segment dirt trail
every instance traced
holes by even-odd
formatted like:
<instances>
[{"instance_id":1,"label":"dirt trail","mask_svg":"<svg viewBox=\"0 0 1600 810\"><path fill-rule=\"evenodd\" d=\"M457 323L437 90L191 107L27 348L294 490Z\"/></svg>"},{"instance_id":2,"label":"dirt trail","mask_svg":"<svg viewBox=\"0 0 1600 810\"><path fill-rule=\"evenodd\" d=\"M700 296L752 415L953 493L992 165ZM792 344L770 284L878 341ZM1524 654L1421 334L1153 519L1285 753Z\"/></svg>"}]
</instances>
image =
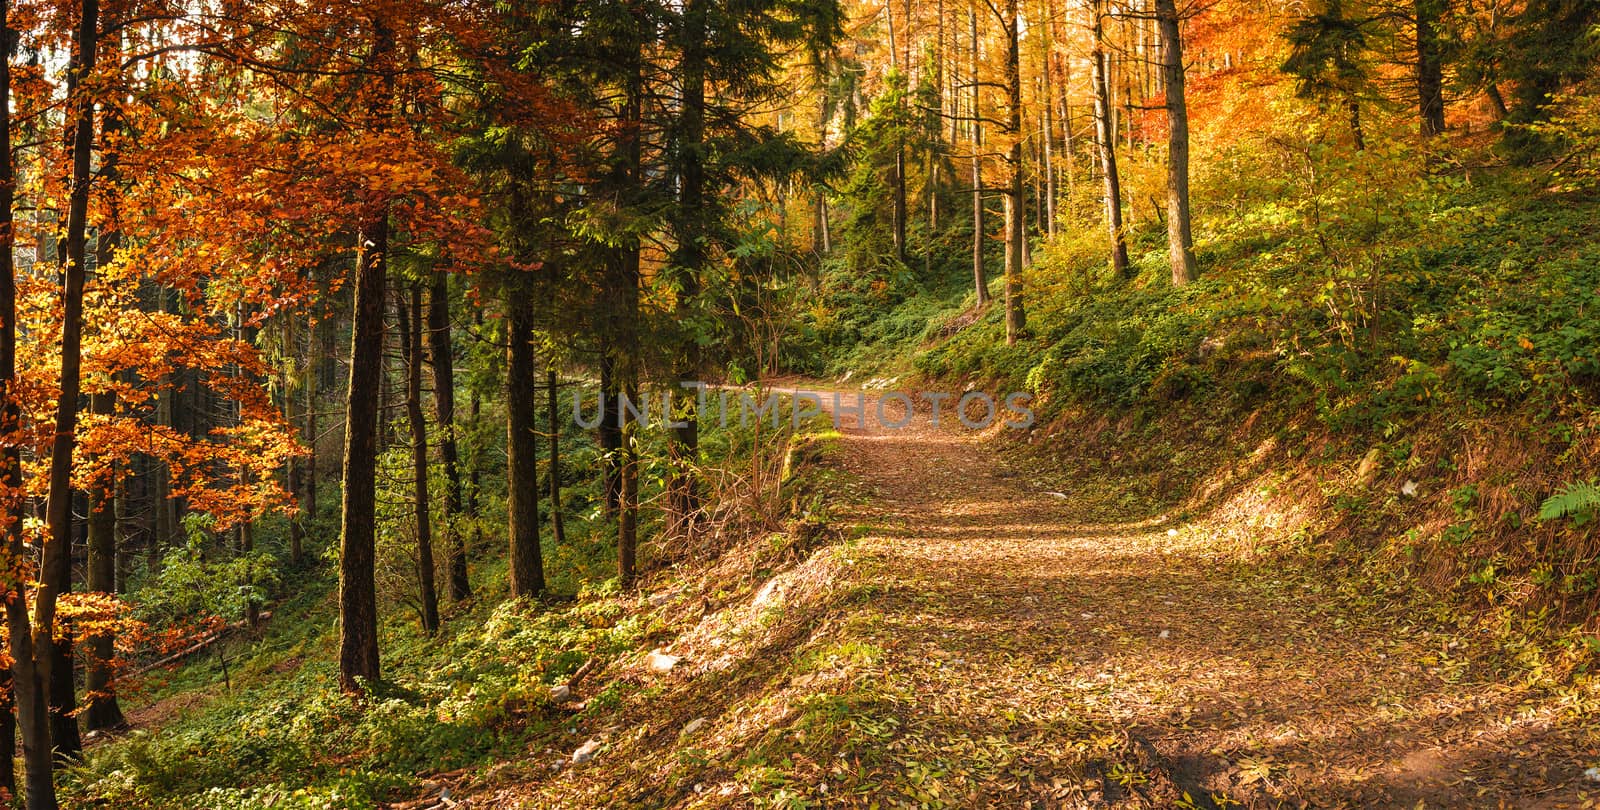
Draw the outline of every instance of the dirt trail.
<instances>
[{"instance_id":1,"label":"dirt trail","mask_svg":"<svg viewBox=\"0 0 1600 810\"><path fill-rule=\"evenodd\" d=\"M886 694L899 695L893 732L884 732L883 755L901 764L895 786L879 785L883 794L954 806L1222 806L1590 807L1599 785L1582 774L1596 757L1592 733L1572 726L1553 699L1497 682L1471 641L1395 617L1399 611L1361 612L1352 601L1293 577L1278 578L1209 555L1204 524L1092 522L1104 510L1050 492L1047 478L1008 465L1008 457L974 431L931 427L923 414L903 431L877 426L870 411L866 428L847 413L838 464L863 480L872 495L844 516L869 528L864 546L882 591L869 604L868 634L883 651L876 674Z\"/></svg>"}]
</instances>

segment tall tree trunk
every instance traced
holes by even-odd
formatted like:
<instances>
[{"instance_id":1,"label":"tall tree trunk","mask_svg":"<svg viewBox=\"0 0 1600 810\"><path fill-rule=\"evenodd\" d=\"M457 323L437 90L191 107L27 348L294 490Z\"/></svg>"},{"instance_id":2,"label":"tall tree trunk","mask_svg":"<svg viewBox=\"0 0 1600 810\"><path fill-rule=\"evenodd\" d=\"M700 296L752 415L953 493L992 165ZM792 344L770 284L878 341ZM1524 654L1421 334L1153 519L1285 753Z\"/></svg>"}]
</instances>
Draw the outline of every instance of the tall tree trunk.
<instances>
[{"instance_id":1,"label":"tall tree trunk","mask_svg":"<svg viewBox=\"0 0 1600 810\"><path fill-rule=\"evenodd\" d=\"M547 370L547 383L548 397L547 410L548 418L549 464L547 473L550 501L550 516L554 542L558 545L566 544L562 498L560 451L559 376L556 368L552 367Z\"/></svg>"},{"instance_id":2,"label":"tall tree trunk","mask_svg":"<svg viewBox=\"0 0 1600 810\"><path fill-rule=\"evenodd\" d=\"M454 361L451 335L447 278L442 274L434 274L429 295L428 318L429 351L433 376L435 414L440 436L440 453L444 470L446 487L443 502L442 521L447 559L449 597L454 602L460 602L471 597L467 555L462 533L458 524L462 510L462 489L456 426L454 416Z\"/></svg>"},{"instance_id":3,"label":"tall tree trunk","mask_svg":"<svg viewBox=\"0 0 1600 810\"><path fill-rule=\"evenodd\" d=\"M701 274L707 263L707 228L705 160L706 73L709 0L688 0L684 8L682 55L680 66L682 103L677 164L679 179L676 242L671 264L677 268L677 311L679 324L688 326L692 320L695 301L700 292ZM685 536L692 534L700 505L698 474L699 457L698 392L673 386L668 449L671 474L668 483L668 523L671 534ZM691 328L679 337L674 370L678 382L697 382L702 363L699 341Z\"/></svg>"},{"instance_id":4,"label":"tall tree trunk","mask_svg":"<svg viewBox=\"0 0 1600 810\"><path fill-rule=\"evenodd\" d=\"M346 393L346 431L342 470L340 585L340 688L348 694L357 694L366 682L377 682L381 674L378 642L375 576L376 463L379 450L379 417L382 406L385 334L384 324L390 232L388 200L369 200L356 233L357 255L354 290L349 381ZM391 116L394 98L393 35L386 22L375 18L371 60L381 84L370 106L376 127L386 127Z\"/></svg>"},{"instance_id":5,"label":"tall tree trunk","mask_svg":"<svg viewBox=\"0 0 1600 810\"><path fill-rule=\"evenodd\" d=\"M970 66L972 134L971 178L972 182L972 231L973 235L972 256L973 281L977 299L977 305L981 307L987 305L990 299L984 261L984 246L985 233L983 197L982 158L983 135L981 101L981 87L979 77L980 51L976 11L969 9L969 25L971 36Z\"/></svg>"},{"instance_id":6,"label":"tall tree trunk","mask_svg":"<svg viewBox=\"0 0 1600 810\"><path fill-rule=\"evenodd\" d=\"M413 468L413 510L417 548L417 568L421 619L424 631L431 636L439 630L439 614L432 544L431 503L429 488L429 458L426 423L422 404L423 350L424 320L421 285L411 284L408 299L401 298L397 307L406 373L406 412L410 430Z\"/></svg>"},{"instance_id":7,"label":"tall tree trunk","mask_svg":"<svg viewBox=\"0 0 1600 810\"><path fill-rule=\"evenodd\" d=\"M343 463L343 503L341 512L340 601L340 685L348 693L359 692L363 681L375 681L380 677L375 588L375 519L377 436L383 366L385 289L389 230L387 212L382 205L360 225L356 272L349 383L346 398L346 430Z\"/></svg>"},{"instance_id":8,"label":"tall tree trunk","mask_svg":"<svg viewBox=\"0 0 1600 810\"><path fill-rule=\"evenodd\" d=\"M77 707L69 643L55 641L57 598L71 590L72 500L71 474L81 385L81 356L86 255L86 239L94 140L94 100L81 81L94 70L98 43L98 0L83 0L74 54L69 64L68 94L72 111L72 177L66 226L59 249L63 279L63 310L59 388L51 456L47 513L47 532L39 591L35 601L33 630L41 675L50 692L51 738L57 757L75 758L82 746L74 713Z\"/></svg>"},{"instance_id":9,"label":"tall tree trunk","mask_svg":"<svg viewBox=\"0 0 1600 810\"><path fill-rule=\"evenodd\" d=\"M1104 49L1103 26L1103 0L1091 0L1093 49L1091 54L1096 134L1096 145L1099 155L1104 186L1105 221L1108 232L1113 269L1117 278L1127 278L1129 274L1129 262L1123 227L1119 177L1117 168L1111 103L1109 93L1107 55Z\"/></svg>"},{"instance_id":10,"label":"tall tree trunk","mask_svg":"<svg viewBox=\"0 0 1600 810\"><path fill-rule=\"evenodd\" d=\"M58 806L54 788L47 692L38 667L25 583L31 576L7 576L3 592L7 624L7 637L12 662L8 688L22 740L27 810L54 810ZM17 336L16 277L14 261L15 231L14 225L15 175L11 135L10 103L11 75L9 54L0 50L0 436L10 438L19 427L20 407L15 397ZM0 442L0 513L0 529L11 566L19 566L31 557L24 544L21 522L21 458L18 442ZM0 29L8 30L11 20L9 0L0 0ZM5 767L14 774L9 757Z\"/></svg>"},{"instance_id":11,"label":"tall tree trunk","mask_svg":"<svg viewBox=\"0 0 1600 810\"><path fill-rule=\"evenodd\" d=\"M638 421L631 418L625 403L638 403L640 398L637 356L638 343L637 332L640 256L636 246L621 251L617 277L621 301L619 313L622 324L614 362L617 395L613 417L618 428L619 455L618 460L618 570L620 586L625 590L633 588L636 579L638 512Z\"/></svg>"},{"instance_id":12,"label":"tall tree trunk","mask_svg":"<svg viewBox=\"0 0 1600 810\"><path fill-rule=\"evenodd\" d=\"M1054 70L1052 57L1054 49L1053 34L1053 20L1046 23L1045 49L1041 59L1042 83L1043 128L1041 143L1045 193L1040 211L1044 219L1044 233L1052 238L1056 233L1057 174L1055 164L1056 125L1053 100Z\"/></svg>"},{"instance_id":13,"label":"tall tree trunk","mask_svg":"<svg viewBox=\"0 0 1600 810\"><path fill-rule=\"evenodd\" d=\"M115 483L108 482L91 490L89 496L87 539L88 552L87 591L108 594L115 594L116 534ZM92 637L86 668L86 697L88 704L85 714L86 725L92 730L118 729L126 724L114 691L112 661L114 657L114 635L108 632ZM91 396L91 409L96 415L109 416L115 412L115 394L104 392Z\"/></svg>"},{"instance_id":14,"label":"tall tree trunk","mask_svg":"<svg viewBox=\"0 0 1600 810\"><path fill-rule=\"evenodd\" d=\"M507 369L506 373L507 447L507 500L510 567L510 589L512 597L537 597L543 594L545 585L540 543L537 430L534 393L537 389L533 337L533 317L523 291L510 284L507 293Z\"/></svg>"},{"instance_id":15,"label":"tall tree trunk","mask_svg":"<svg viewBox=\"0 0 1600 810\"><path fill-rule=\"evenodd\" d=\"M637 433L635 422L627 418L624 400L637 402L639 395L639 315L641 255L639 242L631 240L613 253L611 269L614 291L618 298L614 326L610 331L615 337L612 356L614 381L619 396L614 406L619 446L618 472L617 541L619 584L623 590L632 590L636 579L638 500ZM627 134L621 145L620 184L632 199L644 184L641 135L644 103L643 37L632 55L623 116Z\"/></svg>"},{"instance_id":16,"label":"tall tree trunk","mask_svg":"<svg viewBox=\"0 0 1600 810\"><path fill-rule=\"evenodd\" d=\"M1183 286L1193 281L1197 274L1192 235L1189 187L1189 138L1185 91L1185 76L1179 18L1174 0L1155 0L1156 12L1159 21L1166 108L1169 121L1169 150L1167 186L1167 220L1172 283L1176 286Z\"/></svg>"},{"instance_id":17,"label":"tall tree trunk","mask_svg":"<svg viewBox=\"0 0 1600 810\"><path fill-rule=\"evenodd\" d=\"M1005 262L1006 318L1007 345L1014 345L1025 330L1022 278L1024 269L1025 207L1022 154L1023 146L1018 0L1005 0L1005 16L1007 51L1005 69L1008 114L1006 136L1009 140L1006 161L1009 175L1005 195L1006 258Z\"/></svg>"},{"instance_id":18,"label":"tall tree trunk","mask_svg":"<svg viewBox=\"0 0 1600 810\"><path fill-rule=\"evenodd\" d=\"M111 595L117 592L118 530L117 522L118 492L121 486L123 470L112 469L110 479L89 491L87 538L87 591ZM115 634L109 631L92 636L86 670L86 688L88 704L84 716L87 727L93 730L117 729L126 725L114 688L112 663L115 653ZM100 273L115 261L120 244L115 204L108 222L101 224L96 246L96 263ZM108 148L100 158L99 176L106 187L115 187L118 175L116 152ZM116 412L116 395L111 392L98 392L91 396L91 408L96 415L110 417ZM108 112L104 128L109 133L117 128L115 114Z\"/></svg>"},{"instance_id":19,"label":"tall tree trunk","mask_svg":"<svg viewBox=\"0 0 1600 810\"><path fill-rule=\"evenodd\" d=\"M936 7L936 32L932 57L934 110L930 111L933 123L931 128L932 146L927 152L925 161L926 179L925 193L929 216L928 231L930 235L937 234L939 227L939 187L941 183L941 154L942 124L944 117L944 100L945 17L944 0L938 0ZM924 252L926 263L931 264L933 251L929 250Z\"/></svg>"},{"instance_id":20,"label":"tall tree trunk","mask_svg":"<svg viewBox=\"0 0 1600 810\"><path fill-rule=\"evenodd\" d=\"M1415 32L1417 55L1416 75L1419 101L1420 131L1423 138L1428 139L1445 132L1445 106L1443 96L1442 58L1438 28L1448 0L1414 0Z\"/></svg>"},{"instance_id":21,"label":"tall tree trunk","mask_svg":"<svg viewBox=\"0 0 1600 810\"><path fill-rule=\"evenodd\" d=\"M907 215L906 196L905 147L903 138L896 142L895 165L892 180L893 203L892 216L892 238L897 259L904 264L906 257L906 223ZM891 66L900 69L898 40L909 37L909 32L903 32L897 37L894 15L892 10L893 0L885 0L884 11L888 29Z\"/></svg>"}]
</instances>

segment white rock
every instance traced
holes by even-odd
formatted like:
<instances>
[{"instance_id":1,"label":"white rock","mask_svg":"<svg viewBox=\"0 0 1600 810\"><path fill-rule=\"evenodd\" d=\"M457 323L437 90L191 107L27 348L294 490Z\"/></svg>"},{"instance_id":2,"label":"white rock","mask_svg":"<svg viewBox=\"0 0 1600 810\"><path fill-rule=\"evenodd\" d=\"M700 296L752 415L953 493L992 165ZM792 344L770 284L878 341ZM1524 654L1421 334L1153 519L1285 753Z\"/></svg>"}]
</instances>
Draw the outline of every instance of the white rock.
<instances>
[{"instance_id":1,"label":"white rock","mask_svg":"<svg viewBox=\"0 0 1600 810\"><path fill-rule=\"evenodd\" d=\"M571 694L569 686L565 684L558 684L550 688L550 694L551 700L559 704L571 700Z\"/></svg>"},{"instance_id":2,"label":"white rock","mask_svg":"<svg viewBox=\"0 0 1600 810\"><path fill-rule=\"evenodd\" d=\"M681 661L680 657L667 654L657 651L652 651L647 658L647 665L650 671L660 675L668 673Z\"/></svg>"},{"instance_id":3,"label":"white rock","mask_svg":"<svg viewBox=\"0 0 1600 810\"><path fill-rule=\"evenodd\" d=\"M1600 782L1600 767L1590 767L1584 771L1585 778L1591 781Z\"/></svg>"},{"instance_id":4,"label":"white rock","mask_svg":"<svg viewBox=\"0 0 1600 810\"><path fill-rule=\"evenodd\" d=\"M1173 528L1169 528L1166 532L1167 537L1177 537L1179 533L1177 529Z\"/></svg>"},{"instance_id":5,"label":"white rock","mask_svg":"<svg viewBox=\"0 0 1600 810\"><path fill-rule=\"evenodd\" d=\"M1170 638L1170 630L1164 629L1160 631L1159 636L1160 639L1166 639Z\"/></svg>"},{"instance_id":6,"label":"white rock","mask_svg":"<svg viewBox=\"0 0 1600 810\"><path fill-rule=\"evenodd\" d=\"M574 764L582 764L592 760L602 744L597 740L591 738L572 753L571 759Z\"/></svg>"},{"instance_id":7,"label":"white rock","mask_svg":"<svg viewBox=\"0 0 1600 810\"><path fill-rule=\"evenodd\" d=\"M697 717L686 723L682 730L682 734L686 736L694 734L706 725L707 719L703 717Z\"/></svg>"},{"instance_id":8,"label":"white rock","mask_svg":"<svg viewBox=\"0 0 1600 810\"><path fill-rule=\"evenodd\" d=\"M754 598L753 602L753 606L758 608L766 606L770 602L781 587L778 579L775 578L768 581L758 592Z\"/></svg>"}]
</instances>

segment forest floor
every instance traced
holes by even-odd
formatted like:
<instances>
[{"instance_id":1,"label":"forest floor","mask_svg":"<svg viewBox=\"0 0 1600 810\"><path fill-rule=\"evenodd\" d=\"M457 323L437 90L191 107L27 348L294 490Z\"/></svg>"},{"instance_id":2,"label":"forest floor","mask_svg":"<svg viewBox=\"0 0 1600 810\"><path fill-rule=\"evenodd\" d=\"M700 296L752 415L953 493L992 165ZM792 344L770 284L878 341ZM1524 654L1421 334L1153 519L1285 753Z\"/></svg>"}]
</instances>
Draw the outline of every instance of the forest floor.
<instances>
[{"instance_id":1,"label":"forest floor","mask_svg":"<svg viewBox=\"0 0 1600 810\"><path fill-rule=\"evenodd\" d=\"M1050 486L1061 473L999 449L1005 443L953 425L935 429L922 414L907 429L863 428L847 414L837 461L868 485L869 494L847 518L874 527L862 549L882 590L864 606L869 642L880 647L874 689L904 696L887 749L914 797L970 806L1012 806L1031 798L1041 806L1113 805L1196 806L1594 806L1600 794L1593 767L1599 757L1578 694L1507 681L1484 643L1429 624L1415 605L1382 604L1323 586L1315 574L1270 565L1246 566L1209 552L1204 515L1185 526L1160 516L1133 522L1106 522L1109 509L1089 492L1114 497L1117 487Z\"/></svg>"},{"instance_id":2,"label":"forest floor","mask_svg":"<svg viewBox=\"0 0 1600 810\"><path fill-rule=\"evenodd\" d=\"M1179 519L1127 506L1128 481L1043 459L1020 441L963 429L947 413L941 428L921 414L904 430L862 426L848 413L826 458L831 523L845 532L788 572L753 579L750 608L694 608L676 623L682 633L664 647L687 660L669 676L634 675L642 690L616 713L579 717L566 739L604 742L593 763L563 767L561 744L544 751L558 760L511 789L478 793L490 807L1366 807L1593 807L1600 804L1594 694L1515 662L1504 643L1439 619L1452 614L1425 598L1383 597L1294 561L1269 558L1246 562L1218 547L1241 518L1219 509ZM740 613L761 618L736 628L726 617Z\"/></svg>"}]
</instances>

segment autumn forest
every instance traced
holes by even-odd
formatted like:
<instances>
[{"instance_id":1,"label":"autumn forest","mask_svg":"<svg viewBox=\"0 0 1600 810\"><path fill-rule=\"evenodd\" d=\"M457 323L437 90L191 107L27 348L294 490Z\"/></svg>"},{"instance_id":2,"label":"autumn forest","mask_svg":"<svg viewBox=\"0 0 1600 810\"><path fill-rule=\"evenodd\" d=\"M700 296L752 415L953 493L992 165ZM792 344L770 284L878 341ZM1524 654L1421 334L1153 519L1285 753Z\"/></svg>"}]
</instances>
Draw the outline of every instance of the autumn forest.
<instances>
[{"instance_id":1,"label":"autumn forest","mask_svg":"<svg viewBox=\"0 0 1600 810\"><path fill-rule=\"evenodd\" d=\"M0 0L0 584L6 624L0 679L0 801L19 808L1212 807L1592 807L1600 795L1600 65L1600 4L1585 0L193 0Z\"/></svg>"}]
</instances>

